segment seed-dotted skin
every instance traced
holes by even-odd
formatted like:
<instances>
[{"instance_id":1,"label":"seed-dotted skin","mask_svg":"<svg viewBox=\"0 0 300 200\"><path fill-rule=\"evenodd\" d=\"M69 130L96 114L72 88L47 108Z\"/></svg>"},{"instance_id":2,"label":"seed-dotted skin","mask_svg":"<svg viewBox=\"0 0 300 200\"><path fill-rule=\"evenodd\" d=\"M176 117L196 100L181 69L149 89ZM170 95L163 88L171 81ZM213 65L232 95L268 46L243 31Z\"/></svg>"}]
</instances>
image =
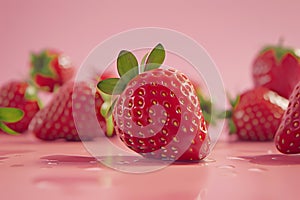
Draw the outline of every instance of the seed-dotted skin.
<instances>
[{"instance_id":1,"label":"seed-dotted skin","mask_svg":"<svg viewBox=\"0 0 300 200\"><path fill-rule=\"evenodd\" d=\"M156 69L141 74L129 82L125 90L120 96L116 103L113 113L115 127L117 134L120 138L129 148L146 157L168 160L183 160L187 161L194 160L200 160L207 156L209 149L209 138L204 120L196 93L191 83L185 75L173 69Z\"/></svg>"},{"instance_id":2,"label":"seed-dotted skin","mask_svg":"<svg viewBox=\"0 0 300 200\"><path fill-rule=\"evenodd\" d=\"M239 102L234 109L232 118L237 129L236 133L241 140L264 141L273 140L275 133L279 126L281 119L286 108L288 103L286 99L280 96L266 88L263 87L259 87L252 90L247 91L240 96Z\"/></svg>"},{"instance_id":3,"label":"seed-dotted skin","mask_svg":"<svg viewBox=\"0 0 300 200\"><path fill-rule=\"evenodd\" d=\"M277 130L275 138L275 144L278 150L283 153L288 154L293 154L300 153L300 125L299 127L300 119L300 81L294 89L293 92L290 97L289 100L290 101L287 109L283 117L278 130Z\"/></svg>"},{"instance_id":4,"label":"seed-dotted skin","mask_svg":"<svg viewBox=\"0 0 300 200\"><path fill-rule=\"evenodd\" d=\"M12 107L21 109L24 113L24 117L19 121L14 123L6 123L7 126L16 131L20 133L27 131L30 122L34 116L39 110L39 108L38 104L36 100L32 100L26 99L25 94L28 89L30 89L28 83L24 82L16 81L12 81L0 87L0 107Z\"/></svg>"},{"instance_id":5,"label":"seed-dotted skin","mask_svg":"<svg viewBox=\"0 0 300 200\"><path fill-rule=\"evenodd\" d=\"M75 88L76 94L73 92L74 82L69 82L59 89L59 90L53 97L50 103L37 114L32 121L29 128L35 135L38 138L44 140L55 140L61 138L63 138L69 141L78 141L81 139L90 140L97 136L95 131L98 126L90 121L97 115L97 123L100 123L102 130L106 130L105 118L100 113L100 109L103 101L99 93L95 94L91 88L86 84L82 82L75 84L76 90ZM73 114L80 115L76 117L77 121L76 126L75 125ZM77 130L84 131L84 135L79 136ZM96 107L92 107L94 103Z\"/></svg>"}]
</instances>

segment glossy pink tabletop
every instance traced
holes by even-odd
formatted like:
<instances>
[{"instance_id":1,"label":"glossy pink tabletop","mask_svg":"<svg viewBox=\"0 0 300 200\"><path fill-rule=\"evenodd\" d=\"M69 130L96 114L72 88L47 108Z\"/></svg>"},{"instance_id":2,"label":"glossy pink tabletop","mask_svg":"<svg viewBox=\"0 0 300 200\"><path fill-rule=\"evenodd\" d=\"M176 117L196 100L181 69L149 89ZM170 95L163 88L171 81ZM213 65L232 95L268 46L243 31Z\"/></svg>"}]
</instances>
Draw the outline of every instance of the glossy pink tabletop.
<instances>
[{"instance_id":1,"label":"glossy pink tabletop","mask_svg":"<svg viewBox=\"0 0 300 200\"><path fill-rule=\"evenodd\" d=\"M140 174L123 173L106 167L95 161L80 142L68 142L60 141L52 143L39 141L30 134L18 137L12 137L1 134L0 159L0 177L1 199L46 199L66 200L71 199L86 199L90 200L97 199L187 199L195 200L216 199L299 199L300 156L287 156L279 154L274 147L273 142L263 143L233 142L218 142L213 151L204 162L188 164L177 163L155 172Z\"/></svg>"}]
</instances>

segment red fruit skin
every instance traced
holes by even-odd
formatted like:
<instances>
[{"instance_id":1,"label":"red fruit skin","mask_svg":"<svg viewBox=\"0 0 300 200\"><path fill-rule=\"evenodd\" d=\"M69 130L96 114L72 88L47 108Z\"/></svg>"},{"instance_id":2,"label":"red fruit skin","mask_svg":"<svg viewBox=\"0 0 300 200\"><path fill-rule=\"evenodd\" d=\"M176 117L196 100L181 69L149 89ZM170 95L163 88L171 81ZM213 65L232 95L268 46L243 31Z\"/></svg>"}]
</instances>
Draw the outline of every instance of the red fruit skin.
<instances>
[{"instance_id":1,"label":"red fruit skin","mask_svg":"<svg viewBox=\"0 0 300 200\"><path fill-rule=\"evenodd\" d=\"M40 109L37 100L32 100L26 99L25 94L29 86L28 83L20 81L12 81L3 85L0 89L0 107L10 107L17 108L21 109L24 113L24 117L19 121L14 123L6 123L7 126L17 132L22 133L26 131L27 131L30 122L35 115L39 110Z\"/></svg>"},{"instance_id":2,"label":"red fruit skin","mask_svg":"<svg viewBox=\"0 0 300 200\"><path fill-rule=\"evenodd\" d=\"M289 99L289 104L287 109L282 119L279 127L276 133L275 140L275 144L277 149L281 152L285 154L293 154L300 153L300 125L299 127L300 119L300 82L299 82L294 89L294 90Z\"/></svg>"},{"instance_id":3,"label":"red fruit skin","mask_svg":"<svg viewBox=\"0 0 300 200\"><path fill-rule=\"evenodd\" d=\"M144 72L133 79L128 83L126 88L120 96L115 105L113 112L113 116L116 132L125 145L136 152L146 157L165 160L192 161L202 160L209 152L209 145L210 143L205 122L201 110L199 102L192 84L184 74L172 69L156 69L150 71Z\"/></svg>"},{"instance_id":4,"label":"red fruit skin","mask_svg":"<svg viewBox=\"0 0 300 200\"><path fill-rule=\"evenodd\" d=\"M275 134L278 127L279 127L280 121L286 108L288 103L287 99L280 96L276 93L266 88L262 87L258 87L247 91L241 94L239 102L233 110L232 117L234 123L236 127L236 133L240 140L259 141L264 141L273 140Z\"/></svg>"},{"instance_id":5,"label":"red fruit skin","mask_svg":"<svg viewBox=\"0 0 300 200\"><path fill-rule=\"evenodd\" d=\"M46 55L50 60L49 64L44 66L39 65L31 61L30 67L31 71L31 77L36 86L44 90L49 92L53 92L56 88L61 86L72 78L75 72L75 69L68 57L67 57L60 52L52 49L46 49L37 54L33 54L35 55L33 56L40 57L44 52ZM39 67L40 68L46 68L54 74L52 75L38 71Z\"/></svg>"},{"instance_id":6,"label":"red fruit skin","mask_svg":"<svg viewBox=\"0 0 300 200\"><path fill-rule=\"evenodd\" d=\"M82 82L74 84L73 82L68 82L57 91L48 105L39 112L37 114L30 125L29 130L33 132L37 138L44 140L54 140L63 138L69 141L91 140L99 135L99 129L106 130L105 118L100 113L100 109L103 102L101 96L90 88L86 83ZM75 126L74 115L76 115L76 124ZM78 135L78 131L85 134ZM96 121L94 120L96 114ZM76 91L76 94L73 92Z\"/></svg>"},{"instance_id":7,"label":"red fruit skin","mask_svg":"<svg viewBox=\"0 0 300 200\"><path fill-rule=\"evenodd\" d=\"M275 52L273 48L264 52L257 57L253 63L252 74L255 86L263 86L268 88L276 92L280 95L288 99L293 90L295 86L300 80L300 64L299 60L296 56L289 52L286 53L280 60L276 59Z\"/></svg>"}]
</instances>

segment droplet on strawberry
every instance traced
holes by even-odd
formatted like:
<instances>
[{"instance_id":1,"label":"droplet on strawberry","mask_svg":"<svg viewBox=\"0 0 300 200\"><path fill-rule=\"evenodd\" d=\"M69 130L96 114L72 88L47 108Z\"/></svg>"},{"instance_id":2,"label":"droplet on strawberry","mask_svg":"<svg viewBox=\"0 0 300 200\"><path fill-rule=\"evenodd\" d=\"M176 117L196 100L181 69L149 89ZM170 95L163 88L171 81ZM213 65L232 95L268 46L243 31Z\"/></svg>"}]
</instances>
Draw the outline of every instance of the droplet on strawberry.
<instances>
[{"instance_id":1,"label":"droplet on strawberry","mask_svg":"<svg viewBox=\"0 0 300 200\"><path fill-rule=\"evenodd\" d=\"M276 133L275 139L275 143L278 150L283 153L288 154L293 154L300 153L300 125L299 127L300 119L300 82L299 82L294 89L289 99L289 104L287 110L286 110L282 119L279 127Z\"/></svg>"},{"instance_id":2,"label":"droplet on strawberry","mask_svg":"<svg viewBox=\"0 0 300 200\"><path fill-rule=\"evenodd\" d=\"M45 91L52 92L58 87L62 86L62 85L73 77L75 69L74 68L69 57L64 55L60 52L50 49L46 49L36 54L31 54L30 71L30 75L33 83L39 88Z\"/></svg>"},{"instance_id":3,"label":"droplet on strawberry","mask_svg":"<svg viewBox=\"0 0 300 200\"><path fill-rule=\"evenodd\" d=\"M27 131L28 127L29 124L32 119L39 110L38 98L37 97L34 88L27 83L28 82L20 81L11 81L1 86L0 91L0 107L9 107L21 109L23 113L24 111L24 115L22 119L16 122L6 122L5 124L11 129L17 132L22 133L26 131Z\"/></svg>"},{"instance_id":4,"label":"droplet on strawberry","mask_svg":"<svg viewBox=\"0 0 300 200\"><path fill-rule=\"evenodd\" d=\"M125 145L134 151L146 157L165 160L197 161L206 157L209 152L210 141L207 132L206 124L204 119L202 113L197 95L193 85L186 75L174 69L159 69L165 57L165 52L162 45L158 44L152 51L143 58L141 66L138 66L136 59L132 53L128 51L121 51L119 55L117 65L120 78L109 79L103 80L98 83L98 88L102 91L108 94L119 95L113 104L113 108L112 113L116 132Z\"/></svg>"},{"instance_id":5,"label":"droplet on strawberry","mask_svg":"<svg viewBox=\"0 0 300 200\"><path fill-rule=\"evenodd\" d=\"M276 92L280 95L288 99L293 89L300 79L300 57L294 49L290 48L285 48L280 45L278 46L268 46L263 49L256 58L253 63L252 74L255 86L263 86L268 88Z\"/></svg>"},{"instance_id":6,"label":"droplet on strawberry","mask_svg":"<svg viewBox=\"0 0 300 200\"><path fill-rule=\"evenodd\" d=\"M232 103L232 111L226 113L228 114L229 120L230 133L236 133L239 139L243 140L256 141L264 141L273 140L275 134L278 127L283 114L287 107L288 103L287 99L280 96L276 93L266 88L262 87L258 87L253 89L252 89L245 92L240 95L235 102Z\"/></svg>"},{"instance_id":7,"label":"droplet on strawberry","mask_svg":"<svg viewBox=\"0 0 300 200\"><path fill-rule=\"evenodd\" d=\"M98 135L100 127L104 130L106 130L106 123L105 118L101 115L100 110L103 103L103 100L99 93L95 92L95 89L92 88L87 84L83 82L76 83L68 82L55 93L51 102L35 116L30 125L30 129L39 139L46 140L53 140L63 138L69 141L89 140L102 135ZM79 137L78 132L83 133ZM76 117L76 123L75 125L74 117ZM97 122L93 122L95 118Z\"/></svg>"}]
</instances>

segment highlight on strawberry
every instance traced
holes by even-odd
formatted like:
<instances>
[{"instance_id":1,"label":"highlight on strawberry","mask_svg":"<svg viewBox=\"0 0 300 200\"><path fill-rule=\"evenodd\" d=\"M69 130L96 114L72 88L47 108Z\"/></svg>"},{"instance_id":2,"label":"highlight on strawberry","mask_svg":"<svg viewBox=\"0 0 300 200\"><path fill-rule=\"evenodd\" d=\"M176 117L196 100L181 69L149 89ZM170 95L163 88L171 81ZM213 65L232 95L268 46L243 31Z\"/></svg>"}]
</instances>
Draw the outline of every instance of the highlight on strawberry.
<instances>
[{"instance_id":1,"label":"highlight on strawberry","mask_svg":"<svg viewBox=\"0 0 300 200\"><path fill-rule=\"evenodd\" d=\"M275 144L278 150L282 153L289 154L293 154L300 153L300 124L299 126L300 120L300 82L298 82L298 83L295 87L289 99L289 104L287 109L285 112L275 136Z\"/></svg>"},{"instance_id":2,"label":"highlight on strawberry","mask_svg":"<svg viewBox=\"0 0 300 200\"><path fill-rule=\"evenodd\" d=\"M57 88L62 86L66 82L70 80L74 76L75 69L69 57L60 52L56 50L50 49L45 49L39 52L31 54L30 67L30 74L31 80L36 87L42 90L49 92L53 92Z\"/></svg>"},{"instance_id":3,"label":"highlight on strawberry","mask_svg":"<svg viewBox=\"0 0 300 200\"><path fill-rule=\"evenodd\" d=\"M97 85L100 91L112 96L112 105L105 115L112 115L116 133L123 143L129 148L145 157L163 160L194 161L198 161L204 158L208 155L210 148L210 141L205 122L195 88L187 76L178 70L161 66L165 58L165 48L159 43L152 51L144 56L140 64L139 64L134 54L126 50L122 50L119 54L117 60L117 70L119 74L120 78L110 78L100 81Z\"/></svg>"},{"instance_id":4,"label":"highlight on strawberry","mask_svg":"<svg viewBox=\"0 0 300 200\"><path fill-rule=\"evenodd\" d=\"M288 104L288 100L267 88L263 87L258 87L245 91L240 96L239 94L235 100L230 100L231 106L231 110L224 112L225 116L228 120L229 130L230 134L236 134L240 140L255 141L269 141L273 140L275 134L279 126L282 116L286 109Z\"/></svg>"}]
</instances>

